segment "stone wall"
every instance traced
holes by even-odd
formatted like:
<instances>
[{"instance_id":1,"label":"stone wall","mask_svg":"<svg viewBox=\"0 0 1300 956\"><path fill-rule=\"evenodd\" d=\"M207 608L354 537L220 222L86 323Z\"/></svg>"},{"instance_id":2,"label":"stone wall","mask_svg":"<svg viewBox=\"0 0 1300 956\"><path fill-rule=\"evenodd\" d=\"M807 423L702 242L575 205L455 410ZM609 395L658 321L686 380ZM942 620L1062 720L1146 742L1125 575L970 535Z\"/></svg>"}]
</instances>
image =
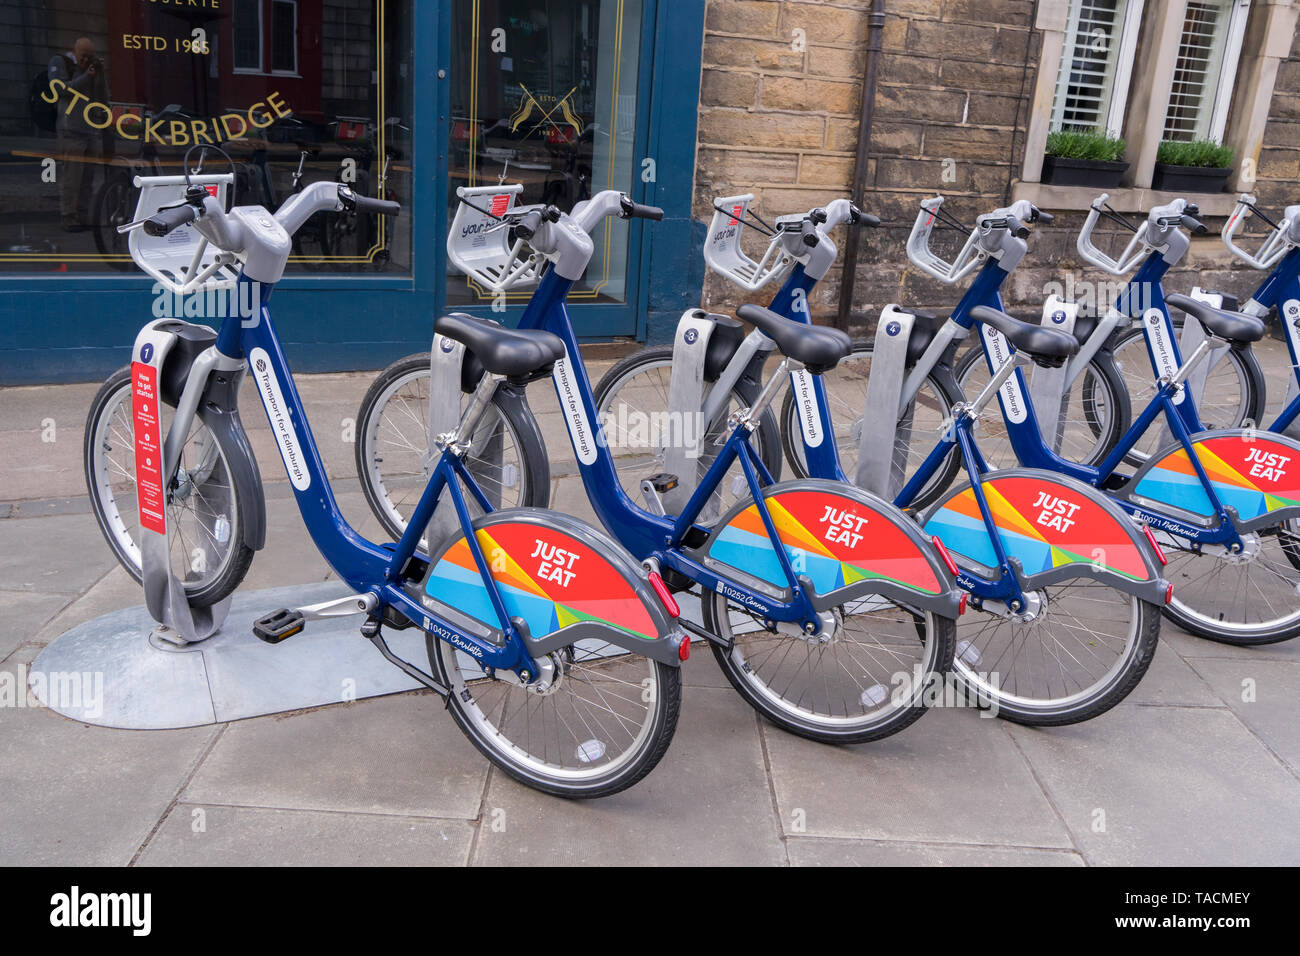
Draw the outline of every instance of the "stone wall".
<instances>
[{"instance_id":1,"label":"stone wall","mask_svg":"<svg viewBox=\"0 0 1300 956\"><path fill-rule=\"evenodd\" d=\"M948 198L944 208L964 223L1009 201L1022 164L1041 42L1031 0L888 0L878 73L865 208L886 220L884 227L863 234L853 308L854 332L868 330L883 304L893 301L944 312L954 306L960 291L928 278L907 263L904 247L921 198L941 193ZM694 214L707 223L711 197L754 190L763 217L801 211L850 192L853 178L869 0L708 0ZM1300 198L1300 39L1279 70L1258 166L1257 192L1264 207L1276 211ZM1039 227L1030 241L1030 253L1005 290L1011 312L1036 312L1050 284L1102 279L1073 249L1083 213L1066 213L1051 227ZM1240 293L1253 289L1260 277L1251 270L1236 269L1216 235L1195 241L1186 263L1167 280L1171 290L1198 284ZM830 322L836 310L840 285L838 269L820 284L812 302L817 319ZM726 280L710 275L705 284L705 306L731 309L746 298ZM965 239L950 232L940 238L944 248ZM766 302L771 288L748 298ZM1207 220L1215 233L1223 219Z\"/></svg>"}]
</instances>

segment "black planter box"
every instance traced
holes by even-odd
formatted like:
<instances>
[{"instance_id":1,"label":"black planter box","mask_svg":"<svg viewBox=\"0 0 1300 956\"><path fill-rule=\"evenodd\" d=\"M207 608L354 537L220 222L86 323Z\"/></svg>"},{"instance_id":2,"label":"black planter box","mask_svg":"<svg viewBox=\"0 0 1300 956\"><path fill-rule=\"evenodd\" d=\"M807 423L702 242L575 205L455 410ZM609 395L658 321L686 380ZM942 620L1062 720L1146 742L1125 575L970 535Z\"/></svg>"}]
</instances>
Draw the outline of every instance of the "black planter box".
<instances>
[{"instance_id":1,"label":"black planter box","mask_svg":"<svg viewBox=\"0 0 1300 956\"><path fill-rule=\"evenodd\" d=\"M1123 161L1106 161L1068 158L1046 155L1044 159L1042 182L1059 185L1072 185L1111 188L1118 187L1124 172L1128 167L1128 163Z\"/></svg>"},{"instance_id":2,"label":"black planter box","mask_svg":"<svg viewBox=\"0 0 1300 956\"><path fill-rule=\"evenodd\" d=\"M1223 192L1232 170L1229 168L1194 167L1155 163L1152 188L1156 190L1182 193L1189 192L1212 193Z\"/></svg>"}]
</instances>

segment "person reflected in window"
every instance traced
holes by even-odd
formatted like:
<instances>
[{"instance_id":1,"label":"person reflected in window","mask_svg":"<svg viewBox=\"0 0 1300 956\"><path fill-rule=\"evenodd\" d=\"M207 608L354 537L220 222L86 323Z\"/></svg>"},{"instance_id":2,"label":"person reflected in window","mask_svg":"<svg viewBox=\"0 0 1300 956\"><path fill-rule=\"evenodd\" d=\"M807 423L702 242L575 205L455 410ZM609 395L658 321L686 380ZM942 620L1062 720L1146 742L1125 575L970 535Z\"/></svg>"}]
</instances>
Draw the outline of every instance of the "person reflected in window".
<instances>
[{"instance_id":1,"label":"person reflected in window","mask_svg":"<svg viewBox=\"0 0 1300 956\"><path fill-rule=\"evenodd\" d=\"M90 225L89 205L96 173L103 151L103 133L88 123L86 117L87 100L109 104L109 91L105 65L91 39L83 36L77 39L71 51L53 56L48 65L48 78L60 80L67 85L59 90L56 127L59 157L58 179L60 191L60 211L63 229L70 232L82 231Z\"/></svg>"}]
</instances>

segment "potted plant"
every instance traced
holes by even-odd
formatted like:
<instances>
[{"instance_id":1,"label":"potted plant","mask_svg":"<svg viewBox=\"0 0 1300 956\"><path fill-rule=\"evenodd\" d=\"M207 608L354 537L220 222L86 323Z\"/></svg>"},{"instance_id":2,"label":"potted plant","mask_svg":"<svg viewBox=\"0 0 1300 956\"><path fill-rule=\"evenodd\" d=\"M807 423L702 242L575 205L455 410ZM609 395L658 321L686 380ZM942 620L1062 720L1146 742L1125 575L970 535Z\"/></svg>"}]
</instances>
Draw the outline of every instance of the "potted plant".
<instances>
[{"instance_id":1,"label":"potted plant","mask_svg":"<svg viewBox=\"0 0 1300 956\"><path fill-rule=\"evenodd\" d=\"M1119 187L1121 177L1129 164L1122 159L1125 149L1125 142L1122 138L1109 136L1102 132L1089 130L1057 130L1049 133L1044 157L1043 182L1060 185L1074 185L1105 188Z\"/></svg>"},{"instance_id":2,"label":"potted plant","mask_svg":"<svg viewBox=\"0 0 1300 956\"><path fill-rule=\"evenodd\" d=\"M1181 193L1190 192L1222 192L1232 169L1234 154L1230 147L1207 140L1179 141L1165 140L1159 144L1152 185L1154 189Z\"/></svg>"}]
</instances>

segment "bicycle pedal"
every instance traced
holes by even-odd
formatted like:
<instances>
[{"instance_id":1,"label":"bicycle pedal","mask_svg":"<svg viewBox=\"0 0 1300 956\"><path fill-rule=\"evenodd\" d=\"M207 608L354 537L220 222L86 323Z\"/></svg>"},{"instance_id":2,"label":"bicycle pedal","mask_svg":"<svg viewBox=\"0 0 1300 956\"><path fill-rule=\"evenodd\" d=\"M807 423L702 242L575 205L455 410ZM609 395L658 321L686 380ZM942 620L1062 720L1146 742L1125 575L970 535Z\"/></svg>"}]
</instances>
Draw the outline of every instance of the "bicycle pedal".
<instances>
[{"instance_id":1,"label":"bicycle pedal","mask_svg":"<svg viewBox=\"0 0 1300 956\"><path fill-rule=\"evenodd\" d=\"M678 476L665 473L658 473L646 479L657 493L663 494L677 487L679 480Z\"/></svg>"},{"instance_id":2,"label":"bicycle pedal","mask_svg":"<svg viewBox=\"0 0 1300 956\"><path fill-rule=\"evenodd\" d=\"M255 636L266 643L277 644L305 629L305 619L299 611L285 608L281 608L265 615L254 622L252 629Z\"/></svg>"}]
</instances>

